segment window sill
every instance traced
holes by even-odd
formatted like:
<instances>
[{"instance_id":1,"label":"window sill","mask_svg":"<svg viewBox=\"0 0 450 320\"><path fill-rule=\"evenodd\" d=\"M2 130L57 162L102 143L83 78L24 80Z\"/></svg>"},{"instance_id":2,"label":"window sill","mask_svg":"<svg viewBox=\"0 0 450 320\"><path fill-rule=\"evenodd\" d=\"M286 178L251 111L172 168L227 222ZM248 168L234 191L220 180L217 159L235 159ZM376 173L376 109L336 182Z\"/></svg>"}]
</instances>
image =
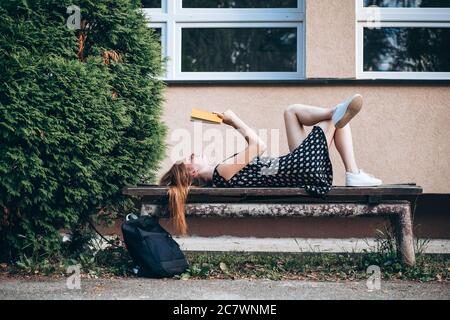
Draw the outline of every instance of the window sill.
<instances>
[{"instance_id":1,"label":"window sill","mask_svg":"<svg viewBox=\"0 0 450 320\"><path fill-rule=\"evenodd\" d=\"M343 79L332 78L330 79L310 79L288 80L163 80L169 86L180 86L203 85L207 86L240 85L303 85L307 86L322 85L418 85L422 86L426 85L435 86L446 86L450 85L450 79L440 80L436 79L429 80L419 79L357 79L348 78Z\"/></svg>"}]
</instances>

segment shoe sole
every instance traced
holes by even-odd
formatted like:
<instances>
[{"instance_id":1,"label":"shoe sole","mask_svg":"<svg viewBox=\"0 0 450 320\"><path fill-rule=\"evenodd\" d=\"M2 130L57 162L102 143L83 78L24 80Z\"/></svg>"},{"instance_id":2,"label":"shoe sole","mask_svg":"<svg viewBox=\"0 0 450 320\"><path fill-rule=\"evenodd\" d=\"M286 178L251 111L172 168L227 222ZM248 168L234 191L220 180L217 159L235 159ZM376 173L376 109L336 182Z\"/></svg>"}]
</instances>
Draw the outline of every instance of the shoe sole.
<instances>
[{"instance_id":1,"label":"shoe sole","mask_svg":"<svg viewBox=\"0 0 450 320\"><path fill-rule=\"evenodd\" d=\"M341 120L338 121L335 126L338 130L346 126L350 121L353 118L361 111L363 103L363 99L361 95L355 95L352 99L344 115Z\"/></svg>"},{"instance_id":2,"label":"shoe sole","mask_svg":"<svg viewBox=\"0 0 450 320\"><path fill-rule=\"evenodd\" d=\"M346 185L346 187L378 187L383 185L382 183L380 184L366 184L350 185Z\"/></svg>"}]
</instances>

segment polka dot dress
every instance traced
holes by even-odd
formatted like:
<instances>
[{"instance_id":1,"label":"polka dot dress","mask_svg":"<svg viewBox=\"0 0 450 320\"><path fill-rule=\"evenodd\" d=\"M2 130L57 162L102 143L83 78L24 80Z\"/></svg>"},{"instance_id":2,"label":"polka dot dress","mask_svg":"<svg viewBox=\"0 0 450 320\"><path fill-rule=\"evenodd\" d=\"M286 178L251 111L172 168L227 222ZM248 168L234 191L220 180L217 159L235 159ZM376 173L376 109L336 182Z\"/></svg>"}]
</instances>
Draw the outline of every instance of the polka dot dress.
<instances>
[{"instance_id":1,"label":"polka dot dress","mask_svg":"<svg viewBox=\"0 0 450 320\"><path fill-rule=\"evenodd\" d=\"M228 181L221 177L216 167L213 174L213 186L222 188L235 187L295 187L304 188L310 195L324 197L331 190L333 178L332 166L329 156L327 141L325 134L320 127L315 126L311 132L300 146L287 155L279 157L255 157L251 162Z\"/></svg>"}]
</instances>

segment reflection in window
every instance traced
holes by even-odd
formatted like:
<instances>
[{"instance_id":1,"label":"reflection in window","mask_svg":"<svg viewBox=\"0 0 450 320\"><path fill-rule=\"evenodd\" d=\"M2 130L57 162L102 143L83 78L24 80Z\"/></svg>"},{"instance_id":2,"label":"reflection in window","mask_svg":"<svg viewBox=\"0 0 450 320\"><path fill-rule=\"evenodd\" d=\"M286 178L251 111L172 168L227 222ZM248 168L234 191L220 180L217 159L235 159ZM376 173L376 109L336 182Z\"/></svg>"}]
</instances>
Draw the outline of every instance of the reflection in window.
<instances>
[{"instance_id":1,"label":"reflection in window","mask_svg":"<svg viewBox=\"0 0 450 320\"><path fill-rule=\"evenodd\" d=\"M182 33L182 72L297 72L297 28L183 28Z\"/></svg>"},{"instance_id":2,"label":"reflection in window","mask_svg":"<svg viewBox=\"0 0 450 320\"><path fill-rule=\"evenodd\" d=\"M163 46L162 32L162 28L160 27L151 27L151 28L153 31L154 35L159 41L161 49L161 59L164 59Z\"/></svg>"},{"instance_id":3,"label":"reflection in window","mask_svg":"<svg viewBox=\"0 0 450 320\"><path fill-rule=\"evenodd\" d=\"M371 6L386 7L391 7L393 8L398 7L403 8L401 7L414 8L450 8L450 0L364 0L364 6L367 7Z\"/></svg>"},{"instance_id":4,"label":"reflection in window","mask_svg":"<svg viewBox=\"0 0 450 320\"><path fill-rule=\"evenodd\" d=\"M450 28L399 27L401 28L387 27L379 29L364 29L364 71L411 72L450 72L450 61L449 57L450 47Z\"/></svg>"},{"instance_id":5,"label":"reflection in window","mask_svg":"<svg viewBox=\"0 0 450 320\"><path fill-rule=\"evenodd\" d=\"M186 8L297 8L297 0L183 0L183 7Z\"/></svg>"},{"instance_id":6,"label":"reflection in window","mask_svg":"<svg viewBox=\"0 0 450 320\"><path fill-rule=\"evenodd\" d=\"M161 40L162 34L162 28L158 27L152 27L153 31L157 38L161 41L162 39Z\"/></svg>"},{"instance_id":7,"label":"reflection in window","mask_svg":"<svg viewBox=\"0 0 450 320\"><path fill-rule=\"evenodd\" d=\"M141 0L142 6L144 8L161 8L162 4L162 0Z\"/></svg>"}]
</instances>

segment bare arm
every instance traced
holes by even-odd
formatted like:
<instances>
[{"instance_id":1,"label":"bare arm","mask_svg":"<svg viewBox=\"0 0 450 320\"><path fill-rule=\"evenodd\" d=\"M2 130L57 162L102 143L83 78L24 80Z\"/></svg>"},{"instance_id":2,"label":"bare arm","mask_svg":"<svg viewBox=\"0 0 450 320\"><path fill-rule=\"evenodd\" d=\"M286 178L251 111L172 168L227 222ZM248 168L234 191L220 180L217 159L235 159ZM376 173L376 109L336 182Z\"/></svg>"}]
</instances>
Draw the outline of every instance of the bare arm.
<instances>
[{"instance_id":1,"label":"bare arm","mask_svg":"<svg viewBox=\"0 0 450 320\"><path fill-rule=\"evenodd\" d=\"M218 166L217 170L222 177L228 181L237 173L251 162L254 158L263 154L266 150L266 145L259 136L232 111L229 110L222 114L218 114L224 121L224 123L229 125L236 129L246 140L248 144L245 150L242 151Z\"/></svg>"}]
</instances>

